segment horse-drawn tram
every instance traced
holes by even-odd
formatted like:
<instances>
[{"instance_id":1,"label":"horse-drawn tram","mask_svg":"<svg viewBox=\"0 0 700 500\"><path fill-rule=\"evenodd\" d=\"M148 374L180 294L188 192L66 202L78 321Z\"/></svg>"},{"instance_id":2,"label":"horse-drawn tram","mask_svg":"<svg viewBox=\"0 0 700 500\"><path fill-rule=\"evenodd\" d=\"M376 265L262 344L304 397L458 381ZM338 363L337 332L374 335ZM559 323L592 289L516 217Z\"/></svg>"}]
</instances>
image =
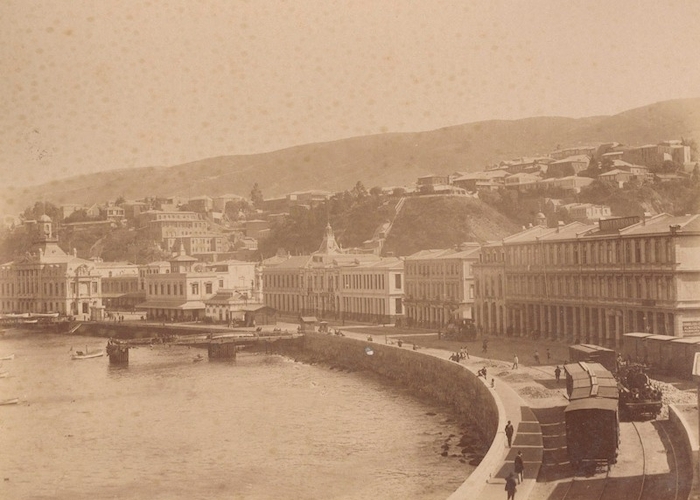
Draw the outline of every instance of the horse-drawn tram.
<instances>
[{"instance_id":1,"label":"horse-drawn tram","mask_svg":"<svg viewBox=\"0 0 700 500\"><path fill-rule=\"evenodd\" d=\"M587 362L579 362L564 365L567 381L567 394L570 402L565 410L565 417L568 453L570 462L576 470L604 465L608 468L616 462L619 444L618 388L616 378L599 363Z\"/></svg>"}]
</instances>

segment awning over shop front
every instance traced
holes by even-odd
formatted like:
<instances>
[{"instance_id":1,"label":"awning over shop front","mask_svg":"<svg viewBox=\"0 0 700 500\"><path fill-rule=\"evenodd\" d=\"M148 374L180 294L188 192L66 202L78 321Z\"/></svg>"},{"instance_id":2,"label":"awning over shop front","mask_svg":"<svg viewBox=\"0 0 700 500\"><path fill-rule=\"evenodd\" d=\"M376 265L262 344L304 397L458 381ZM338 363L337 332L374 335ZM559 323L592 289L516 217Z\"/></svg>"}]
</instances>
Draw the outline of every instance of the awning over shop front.
<instances>
[{"instance_id":1,"label":"awning over shop front","mask_svg":"<svg viewBox=\"0 0 700 500\"><path fill-rule=\"evenodd\" d=\"M164 301L152 300L138 305L137 308L152 309L165 309L188 310L205 310L205 304L201 301L190 301L180 302Z\"/></svg>"}]
</instances>

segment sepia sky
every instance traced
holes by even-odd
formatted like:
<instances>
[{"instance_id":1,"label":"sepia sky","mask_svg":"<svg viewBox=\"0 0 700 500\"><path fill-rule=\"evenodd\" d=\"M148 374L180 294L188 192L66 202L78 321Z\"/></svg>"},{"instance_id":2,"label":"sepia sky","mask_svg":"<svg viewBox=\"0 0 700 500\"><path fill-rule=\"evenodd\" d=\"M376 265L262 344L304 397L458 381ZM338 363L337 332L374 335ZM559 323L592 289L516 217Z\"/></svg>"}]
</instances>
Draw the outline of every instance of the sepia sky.
<instances>
[{"instance_id":1,"label":"sepia sky","mask_svg":"<svg viewBox=\"0 0 700 500\"><path fill-rule=\"evenodd\" d=\"M700 1L602 1L333 0L162 0L49 1L5 0L0 3L0 177L5 185L28 185L76 174L112 169L176 164L219 155L257 153L301 144L376 133L428 130L450 125L490 119L510 119L543 115L579 117L614 113L668 99L700 96Z\"/></svg>"}]
</instances>

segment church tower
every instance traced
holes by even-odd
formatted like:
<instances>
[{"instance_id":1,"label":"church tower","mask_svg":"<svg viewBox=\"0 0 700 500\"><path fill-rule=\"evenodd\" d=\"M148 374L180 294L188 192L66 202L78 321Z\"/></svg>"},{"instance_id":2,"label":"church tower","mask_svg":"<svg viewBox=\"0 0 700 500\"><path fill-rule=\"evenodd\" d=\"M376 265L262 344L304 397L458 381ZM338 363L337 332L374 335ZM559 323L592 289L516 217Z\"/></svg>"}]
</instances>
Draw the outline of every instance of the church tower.
<instances>
[{"instance_id":1,"label":"church tower","mask_svg":"<svg viewBox=\"0 0 700 500\"><path fill-rule=\"evenodd\" d=\"M320 254L338 254L342 252L340 248L335 239L332 227L329 222L326 227L325 232L324 238L321 244L319 250L315 253Z\"/></svg>"}]
</instances>

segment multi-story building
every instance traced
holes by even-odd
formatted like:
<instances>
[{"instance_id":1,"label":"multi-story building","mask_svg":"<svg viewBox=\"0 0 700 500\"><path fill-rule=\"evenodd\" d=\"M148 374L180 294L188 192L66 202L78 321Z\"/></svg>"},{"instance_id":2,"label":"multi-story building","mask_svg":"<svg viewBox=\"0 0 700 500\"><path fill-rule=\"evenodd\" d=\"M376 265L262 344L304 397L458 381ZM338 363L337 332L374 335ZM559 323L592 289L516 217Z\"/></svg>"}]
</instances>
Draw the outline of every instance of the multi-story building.
<instances>
[{"instance_id":1,"label":"multi-story building","mask_svg":"<svg viewBox=\"0 0 700 500\"><path fill-rule=\"evenodd\" d=\"M265 261L262 273L263 277L264 303L284 314L298 316L314 315L319 317L339 320L352 319L367 321L387 322L403 316L403 261L397 258L382 258L373 254L343 252L337 244L331 227L328 224L322 244L317 252L303 256L277 256Z\"/></svg>"},{"instance_id":2,"label":"multi-story building","mask_svg":"<svg viewBox=\"0 0 700 500\"><path fill-rule=\"evenodd\" d=\"M551 177L563 177L575 175L582 171L587 169L590 161L590 157L586 155L578 155L569 157L550 163L547 169L547 174Z\"/></svg>"},{"instance_id":3,"label":"multi-story building","mask_svg":"<svg viewBox=\"0 0 700 500\"><path fill-rule=\"evenodd\" d=\"M212 233L207 227L207 223L198 213L183 211L158 211L152 210L141 214L141 225L148 235L159 243L162 249L167 252L175 252L182 243L187 254L203 260L214 260L214 255L219 253L228 251L229 247L227 238L221 234Z\"/></svg>"},{"instance_id":4,"label":"multi-story building","mask_svg":"<svg viewBox=\"0 0 700 500\"><path fill-rule=\"evenodd\" d=\"M551 153L550 156L556 160L561 160L571 156L586 155L590 157L597 151L598 147L596 146L577 146L579 147L574 147L563 149L558 150Z\"/></svg>"},{"instance_id":5,"label":"multi-story building","mask_svg":"<svg viewBox=\"0 0 700 500\"><path fill-rule=\"evenodd\" d=\"M146 302L139 305L139 308L148 310L148 318L164 320L202 320L206 314L206 302L222 290L234 292L242 296L250 297L251 302L261 295L256 288L256 278L255 263L251 262L230 261L206 264L185 253L183 244L181 246L177 256L169 261L170 269L165 272L159 264L148 269L141 269L146 293ZM148 274L148 270L156 271Z\"/></svg>"},{"instance_id":6,"label":"multi-story building","mask_svg":"<svg viewBox=\"0 0 700 500\"><path fill-rule=\"evenodd\" d=\"M94 262L78 258L76 253L66 254L58 245L58 239L53 236L52 221L48 216L42 215L36 225L36 238L31 252L21 259L0 266L0 311L4 313L57 313L82 319L101 319L103 314L101 282L101 277Z\"/></svg>"},{"instance_id":7,"label":"multi-story building","mask_svg":"<svg viewBox=\"0 0 700 500\"><path fill-rule=\"evenodd\" d=\"M404 299L406 306L406 319L408 324L430 327L441 327L450 323L473 318L472 310L474 302L474 285L472 271L472 266L479 261L480 247L478 243L465 243L456 248L448 249L420 251L405 258L405 269L406 291Z\"/></svg>"},{"instance_id":8,"label":"multi-story building","mask_svg":"<svg viewBox=\"0 0 700 500\"><path fill-rule=\"evenodd\" d=\"M668 335L683 336L700 334L700 215L676 216L662 214L651 218L627 217L600 220L596 226L576 222L554 228L536 226L483 247L480 263L475 266L477 322L486 333L552 338L614 346L620 343L624 333L639 331Z\"/></svg>"},{"instance_id":9,"label":"multi-story building","mask_svg":"<svg viewBox=\"0 0 700 500\"><path fill-rule=\"evenodd\" d=\"M142 303L145 299L145 291L140 290L139 283L139 266L125 262L112 262L96 261L95 264L97 273L101 275L102 295L103 304L107 310L112 309L131 310L138 304Z\"/></svg>"},{"instance_id":10,"label":"multi-story building","mask_svg":"<svg viewBox=\"0 0 700 500\"><path fill-rule=\"evenodd\" d=\"M612 215L610 207L603 205L596 205L589 203L574 203L572 204L568 204L561 206L561 210L566 211L571 219L585 222L592 221L596 221L601 219L610 217Z\"/></svg>"}]
</instances>

